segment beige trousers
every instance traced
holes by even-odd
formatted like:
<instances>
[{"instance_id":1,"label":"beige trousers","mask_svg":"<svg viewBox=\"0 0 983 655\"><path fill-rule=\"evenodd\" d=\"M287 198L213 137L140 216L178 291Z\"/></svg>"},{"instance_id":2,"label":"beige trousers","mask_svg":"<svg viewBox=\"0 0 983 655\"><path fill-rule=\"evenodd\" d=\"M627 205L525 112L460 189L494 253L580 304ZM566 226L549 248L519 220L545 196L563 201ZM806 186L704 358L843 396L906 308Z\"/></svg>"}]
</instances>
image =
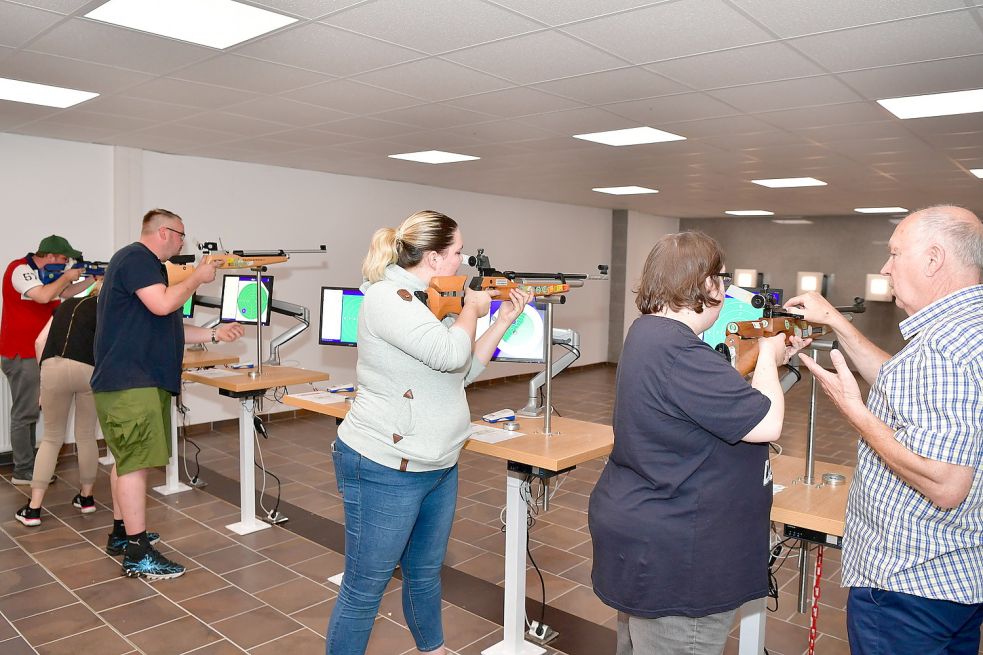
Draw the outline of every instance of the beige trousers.
<instances>
[{"instance_id":1,"label":"beige trousers","mask_svg":"<svg viewBox=\"0 0 983 655\"><path fill-rule=\"evenodd\" d=\"M79 361L58 357L51 357L42 362L40 376L40 395L43 423L43 437L36 456L31 488L47 489L57 462L58 455L66 437L68 416L73 398L75 402L75 435L81 485L95 483L98 467L98 447L96 439L97 418L90 383L93 367Z\"/></svg>"}]
</instances>

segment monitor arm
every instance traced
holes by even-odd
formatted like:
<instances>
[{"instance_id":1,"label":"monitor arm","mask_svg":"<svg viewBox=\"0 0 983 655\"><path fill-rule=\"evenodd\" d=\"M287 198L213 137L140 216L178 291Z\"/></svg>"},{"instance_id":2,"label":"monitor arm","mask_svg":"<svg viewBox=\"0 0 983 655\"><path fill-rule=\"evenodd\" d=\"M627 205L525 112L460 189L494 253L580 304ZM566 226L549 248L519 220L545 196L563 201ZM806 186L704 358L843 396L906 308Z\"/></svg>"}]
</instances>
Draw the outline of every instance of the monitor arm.
<instances>
[{"instance_id":1,"label":"monitor arm","mask_svg":"<svg viewBox=\"0 0 983 655\"><path fill-rule=\"evenodd\" d=\"M580 357L580 340L579 333L571 329L558 329L554 328L552 334L552 345L565 345L569 346L565 354L553 361L551 377L554 377L568 367ZM529 384L528 403L515 413L519 416L528 417L537 417L543 415L543 408L539 400L539 389L546 383L546 371L544 370L530 380Z\"/></svg>"}]
</instances>

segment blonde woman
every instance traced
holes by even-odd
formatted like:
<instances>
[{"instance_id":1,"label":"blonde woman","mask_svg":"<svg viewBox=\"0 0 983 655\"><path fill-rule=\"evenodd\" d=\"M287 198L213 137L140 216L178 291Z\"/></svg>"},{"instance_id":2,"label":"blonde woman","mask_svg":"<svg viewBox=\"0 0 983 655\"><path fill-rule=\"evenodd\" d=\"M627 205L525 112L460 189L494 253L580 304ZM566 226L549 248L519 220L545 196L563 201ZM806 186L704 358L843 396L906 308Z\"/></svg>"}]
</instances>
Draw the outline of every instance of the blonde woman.
<instances>
[{"instance_id":1,"label":"blonde woman","mask_svg":"<svg viewBox=\"0 0 983 655\"><path fill-rule=\"evenodd\" d=\"M40 401L43 412L43 437L36 456L31 486L31 501L16 512L15 518L26 526L35 527L41 524L40 512L44 496L53 476L59 452L66 438L68 415L74 399L75 405L75 433L81 490L73 499L72 504L83 513L96 512L92 491L98 468L98 448L96 438L96 413L89 381L93 370L93 341L95 332L97 300L101 282L97 282L85 297L69 299L61 304L40 333L34 344L40 366Z\"/></svg>"},{"instance_id":2,"label":"blonde woman","mask_svg":"<svg viewBox=\"0 0 983 655\"><path fill-rule=\"evenodd\" d=\"M440 575L453 520L457 494L459 455L469 432L470 414L464 389L484 369L505 332L533 296L513 289L492 326L475 342L476 320L488 313L491 297L487 292L467 290L460 315L440 321L414 293L426 289L432 277L454 275L462 262L463 239L456 221L433 210L410 215L398 228L382 228L375 233L363 265L364 297L358 324L357 396L332 448L338 487L344 501L346 531L346 563L342 586L328 626L326 649L327 655L361 655L365 650L381 599L397 563L401 568L404 615L419 652L445 654L441 617Z\"/></svg>"}]
</instances>

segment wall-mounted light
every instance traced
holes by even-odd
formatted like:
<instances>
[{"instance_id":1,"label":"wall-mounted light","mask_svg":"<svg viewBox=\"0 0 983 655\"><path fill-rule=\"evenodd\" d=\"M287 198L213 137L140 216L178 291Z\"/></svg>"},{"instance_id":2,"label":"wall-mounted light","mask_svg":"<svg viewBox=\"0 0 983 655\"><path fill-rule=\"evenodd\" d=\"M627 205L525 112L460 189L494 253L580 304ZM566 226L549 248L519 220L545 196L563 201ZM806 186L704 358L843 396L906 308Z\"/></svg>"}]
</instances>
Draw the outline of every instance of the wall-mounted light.
<instances>
[{"instance_id":1,"label":"wall-mounted light","mask_svg":"<svg viewBox=\"0 0 983 655\"><path fill-rule=\"evenodd\" d=\"M812 291L818 292L825 297L827 293L827 288L828 276L821 272L797 272L796 295L800 295Z\"/></svg>"},{"instance_id":2,"label":"wall-mounted light","mask_svg":"<svg viewBox=\"0 0 983 655\"><path fill-rule=\"evenodd\" d=\"M890 302L894 298L889 276L877 274L866 274L866 281L865 300L872 301Z\"/></svg>"},{"instance_id":3,"label":"wall-mounted light","mask_svg":"<svg viewBox=\"0 0 983 655\"><path fill-rule=\"evenodd\" d=\"M733 274L734 280L734 284L739 287L747 289L760 288L763 282L764 274L755 269L735 269Z\"/></svg>"}]
</instances>

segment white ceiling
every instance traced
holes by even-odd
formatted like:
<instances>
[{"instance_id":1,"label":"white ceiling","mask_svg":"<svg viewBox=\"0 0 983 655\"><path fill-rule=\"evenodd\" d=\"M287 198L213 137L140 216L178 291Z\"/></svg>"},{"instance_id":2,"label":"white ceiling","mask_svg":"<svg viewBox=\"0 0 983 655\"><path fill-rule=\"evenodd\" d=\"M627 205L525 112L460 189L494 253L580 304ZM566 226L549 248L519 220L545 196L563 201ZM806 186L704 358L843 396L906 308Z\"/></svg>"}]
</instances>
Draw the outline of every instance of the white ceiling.
<instances>
[{"instance_id":1,"label":"white ceiling","mask_svg":"<svg viewBox=\"0 0 983 655\"><path fill-rule=\"evenodd\" d=\"M983 0L329 0L267 0L246 2L300 18L293 25L222 52L81 18L104 0L0 0L0 76L97 92L102 96L64 111L0 100L0 131L411 182L481 192L685 217L719 216L729 209L769 209L782 216L851 214L859 206L920 206L945 201L983 209L983 183L967 170L983 167L983 113L900 121L873 101L878 98L983 88ZM574 139L571 135L647 125L686 136L686 141L615 148ZM477 161L436 166L389 159L387 155L434 148L482 157ZM830 184L824 188L768 189L750 183L753 178L816 176ZM660 189L658 195L614 197L591 192L591 188L628 185Z\"/></svg>"}]
</instances>

